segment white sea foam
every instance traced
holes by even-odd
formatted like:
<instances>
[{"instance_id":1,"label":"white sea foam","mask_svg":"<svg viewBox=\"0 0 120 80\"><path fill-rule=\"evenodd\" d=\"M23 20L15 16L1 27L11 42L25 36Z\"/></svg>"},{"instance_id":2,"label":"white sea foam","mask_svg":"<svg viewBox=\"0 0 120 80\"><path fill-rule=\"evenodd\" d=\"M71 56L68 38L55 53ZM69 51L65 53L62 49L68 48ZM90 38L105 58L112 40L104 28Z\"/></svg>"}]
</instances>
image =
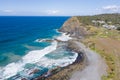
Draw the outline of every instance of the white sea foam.
<instances>
[{"instance_id":1,"label":"white sea foam","mask_svg":"<svg viewBox=\"0 0 120 80\"><path fill-rule=\"evenodd\" d=\"M40 61L41 58L45 55L55 50L56 50L57 46L57 42L55 41L51 43L53 44L49 46L44 48L45 49L39 50L30 51L27 55L25 55L22 59L22 60L16 63L11 63L6 66L7 67L2 68L1 72L0 73L2 73L4 74L0 74L0 79L3 79L1 80L9 78L17 74L17 72L22 71L24 66L26 65L24 64L31 63L35 63L39 61Z\"/></svg>"},{"instance_id":2,"label":"white sea foam","mask_svg":"<svg viewBox=\"0 0 120 80\"><path fill-rule=\"evenodd\" d=\"M39 61L40 61L41 58L45 55L55 50L56 50L57 46L57 42L55 41L52 43L53 44L41 50L37 50L31 51L26 55L23 57L23 62L28 63L35 63Z\"/></svg>"},{"instance_id":3,"label":"white sea foam","mask_svg":"<svg viewBox=\"0 0 120 80\"><path fill-rule=\"evenodd\" d=\"M64 57L60 59L50 59L46 57L41 58L41 60L37 63L40 67L42 64L42 66L51 68L53 66L65 67L66 66L73 63L76 59L78 55L78 53L74 53L74 54L75 55L71 56Z\"/></svg>"},{"instance_id":4,"label":"white sea foam","mask_svg":"<svg viewBox=\"0 0 120 80\"><path fill-rule=\"evenodd\" d=\"M78 57L77 52L74 56L68 57L61 59L56 60L52 59L48 60L50 59L44 57L45 55L55 50L56 50L57 46L57 41L53 41L51 45L46 47L45 48L41 50L37 50L31 51L22 58L22 60L19 60L21 61L11 63L4 67L0 69L0 74L1 72L0 76L0 80L4 80L9 78L15 75L20 71L24 70L24 68L25 64L30 63L36 63L38 64L46 67L54 65L55 67L55 65L58 66L62 66L60 67L66 66L73 63L76 59L77 55ZM66 41L72 38L68 36L70 35L67 35L64 33L60 36L56 38L62 41ZM44 39L42 40L40 41L42 41L46 40Z\"/></svg>"},{"instance_id":5,"label":"white sea foam","mask_svg":"<svg viewBox=\"0 0 120 80\"><path fill-rule=\"evenodd\" d=\"M22 67L24 64L20 62L21 63L12 63L8 64L5 68L4 66L3 72L3 76L2 74L3 79L6 79L17 74L17 72L24 70L23 69L23 67Z\"/></svg>"},{"instance_id":6,"label":"white sea foam","mask_svg":"<svg viewBox=\"0 0 120 80\"><path fill-rule=\"evenodd\" d=\"M73 38L70 37L70 34L65 34L67 33L58 32L61 33L61 35L56 37L57 36L53 36L58 40L63 41L67 41ZM49 39L45 38L47 39L36 39L35 42L44 42L48 40L51 40ZM59 32L57 30L55 31Z\"/></svg>"},{"instance_id":7,"label":"white sea foam","mask_svg":"<svg viewBox=\"0 0 120 80\"><path fill-rule=\"evenodd\" d=\"M46 41L46 39L36 39L35 42L42 42Z\"/></svg>"},{"instance_id":8,"label":"white sea foam","mask_svg":"<svg viewBox=\"0 0 120 80\"><path fill-rule=\"evenodd\" d=\"M60 32L59 29L53 29L57 32L55 33L62 33L64 32Z\"/></svg>"},{"instance_id":9,"label":"white sea foam","mask_svg":"<svg viewBox=\"0 0 120 80\"><path fill-rule=\"evenodd\" d=\"M68 41L68 40L72 39L68 33L68 35L65 33L61 33L63 34L55 39L63 41Z\"/></svg>"}]
</instances>

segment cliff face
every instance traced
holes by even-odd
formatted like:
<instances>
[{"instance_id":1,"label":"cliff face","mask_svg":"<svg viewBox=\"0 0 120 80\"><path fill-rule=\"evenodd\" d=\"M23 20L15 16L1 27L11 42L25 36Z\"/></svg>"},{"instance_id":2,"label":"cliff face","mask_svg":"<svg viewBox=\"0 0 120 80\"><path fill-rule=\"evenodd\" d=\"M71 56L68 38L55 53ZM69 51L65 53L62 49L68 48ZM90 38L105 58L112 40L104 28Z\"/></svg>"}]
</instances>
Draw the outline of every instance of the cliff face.
<instances>
[{"instance_id":1,"label":"cliff face","mask_svg":"<svg viewBox=\"0 0 120 80\"><path fill-rule=\"evenodd\" d=\"M73 37L82 38L88 35L88 33L85 27L82 26L82 22L81 24L78 19L76 18L78 17L71 17L71 18L67 20L59 30L59 31L63 32L67 32L68 33Z\"/></svg>"}]
</instances>

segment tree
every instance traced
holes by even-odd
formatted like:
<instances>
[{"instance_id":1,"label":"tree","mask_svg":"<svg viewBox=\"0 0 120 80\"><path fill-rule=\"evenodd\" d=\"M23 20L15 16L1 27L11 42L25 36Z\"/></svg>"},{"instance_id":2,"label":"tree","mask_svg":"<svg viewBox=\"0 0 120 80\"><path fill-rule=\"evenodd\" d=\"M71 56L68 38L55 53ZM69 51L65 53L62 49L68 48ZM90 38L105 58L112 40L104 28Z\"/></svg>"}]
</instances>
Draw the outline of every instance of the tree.
<instances>
[{"instance_id":1,"label":"tree","mask_svg":"<svg viewBox=\"0 0 120 80\"><path fill-rule=\"evenodd\" d=\"M118 29L116 30L120 30L120 26L116 28Z\"/></svg>"}]
</instances>

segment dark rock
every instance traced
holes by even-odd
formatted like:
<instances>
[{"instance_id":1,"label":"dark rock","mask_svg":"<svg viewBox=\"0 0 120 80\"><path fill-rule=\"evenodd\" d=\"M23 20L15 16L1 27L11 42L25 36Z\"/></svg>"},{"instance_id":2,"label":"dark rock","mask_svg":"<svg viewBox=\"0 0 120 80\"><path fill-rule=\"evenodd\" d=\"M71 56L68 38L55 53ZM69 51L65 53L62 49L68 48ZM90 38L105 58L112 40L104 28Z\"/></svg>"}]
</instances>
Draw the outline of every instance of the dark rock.
<instances>
[{"instance_id":1,"label":"dark rock","mask_svg":"<svg viewBox=\"0 0 120 80\"><path fill-rule=\"evenodd\" d=\"M85 27L82 26L82 22L81 24L78 19L76 18L78 17L73 17L69 19L68 19L59 30L60 32L64 32L69 34L73 37L79 38L83 38L88 35L88 33Z\"/></svg>"},{"instance_id":2,"label":"dark rock","mask_svg":"<svg viewBox=\"0 0 120 80\"><path fill-rule=\"evenodd\" d=\"M36 73L40 71L39 69L34 69L33 71L28 74L30 75Z\"/></svg>"},{"instance_id":3,"label":"dark rock","mask_svg":"<svg viewBox=\"0 0 120 80\"><path fill-rule=\"evenodd\" d=\"M21 80L28 80L26 78L22 78Z\"/></svg>"},{"instance_id":4,"label":"dark rock","mask_svg":"<svg viewBox=\"0 0 120 80\"><path fill-rule=\"evenodd\" d=\"M67 48L73 51L78 53L82 51L79 51L82 49L77 45L75 40L69 40L67 43Z\"/></svg>"},{"instance_id":5,"label":"dark rock","mask_svg":"<svg viewBox=\"0 0 120 80\"><path fill-rule=\"evenodd\" d=\"M53 40L56 40L58 42L64 42L56 38Z\"/></svg>"}]
</instances>

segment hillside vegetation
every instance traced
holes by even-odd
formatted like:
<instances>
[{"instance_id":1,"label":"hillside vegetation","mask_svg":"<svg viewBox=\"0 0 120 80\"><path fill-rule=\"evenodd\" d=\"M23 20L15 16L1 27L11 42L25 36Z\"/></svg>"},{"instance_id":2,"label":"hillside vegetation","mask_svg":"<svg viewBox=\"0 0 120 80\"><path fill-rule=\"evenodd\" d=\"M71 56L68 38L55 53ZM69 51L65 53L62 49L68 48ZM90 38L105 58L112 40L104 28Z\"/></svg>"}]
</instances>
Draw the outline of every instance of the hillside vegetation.
<instances>
[{"instance_id":1,"label":"hillside vegetation","mask_svg":"<svg viewBox=\"0 0 120 80\"><path fill-rule=\"evenodd\" d=\"M100 54L105 60L108 66L108 71L107 69L108 74L107 76L103 76L103 80L120 80L120 30L119 32L120 28L119 26L120 24L120 14L100 14L102 15L86 16L78 16L77 18L82 25L84 25L84 26L90 34L89 36L85 37L82 41L85 45L89 47L93 50ZM92 23L92 20L101 21L106 21L104 22L110 25L118 25L117 30L113 29L108 29L103 27L99 24L95 25L96 24Z\"/></svg>"},{"instance_id":2,"label":"hillside vegetation","mask_svg":"<svg viewBox=\"0 0 120 80\"><path fill-rule=\"evenodd\" d=\"M76 16L72 17L66 21L65 22L61 28L60 27L59 31L64 32L68 34L72 37L77 41L79 42L79 41L83 43L92 50L93 50L102 56L102 57L105 61L108 67L107 70L107 76L103 76L102 79L103 80L120 80L120 30L120 14L100 14L102 15L86 16ZM55 74L47 79L45 80L69 80L71 76L76 70L80 70L80 69L84 68L84 63L77 63L79 64L75 64L71 65ZM106 23L109 28L109 25L113 25L117 26L118 29L111 29L103 27L104 23L105 25ZM95 24L94 25L93 20L97 22L97 24ZM69 47L74 46L70 44ZM105 22L101 24L100 22ZM68 42L69 44L69 41Z\"/></svg>"},{"instance_id":3,"label":"hillside vegetation","mask_svg":"<svg viewBox=\"0 0 120 80\"><path fill-rule=\"evenodd\" d=\"M103 14L91 16L79 16L77 17L80 22L86 25L93 25L92 20L101 20L107 22L105 23L109 22L113 22L110 24L115 25L117 24L120 25L120 14L116 14L118 13L114 14Z\"/></svg>"}]
</instances>

